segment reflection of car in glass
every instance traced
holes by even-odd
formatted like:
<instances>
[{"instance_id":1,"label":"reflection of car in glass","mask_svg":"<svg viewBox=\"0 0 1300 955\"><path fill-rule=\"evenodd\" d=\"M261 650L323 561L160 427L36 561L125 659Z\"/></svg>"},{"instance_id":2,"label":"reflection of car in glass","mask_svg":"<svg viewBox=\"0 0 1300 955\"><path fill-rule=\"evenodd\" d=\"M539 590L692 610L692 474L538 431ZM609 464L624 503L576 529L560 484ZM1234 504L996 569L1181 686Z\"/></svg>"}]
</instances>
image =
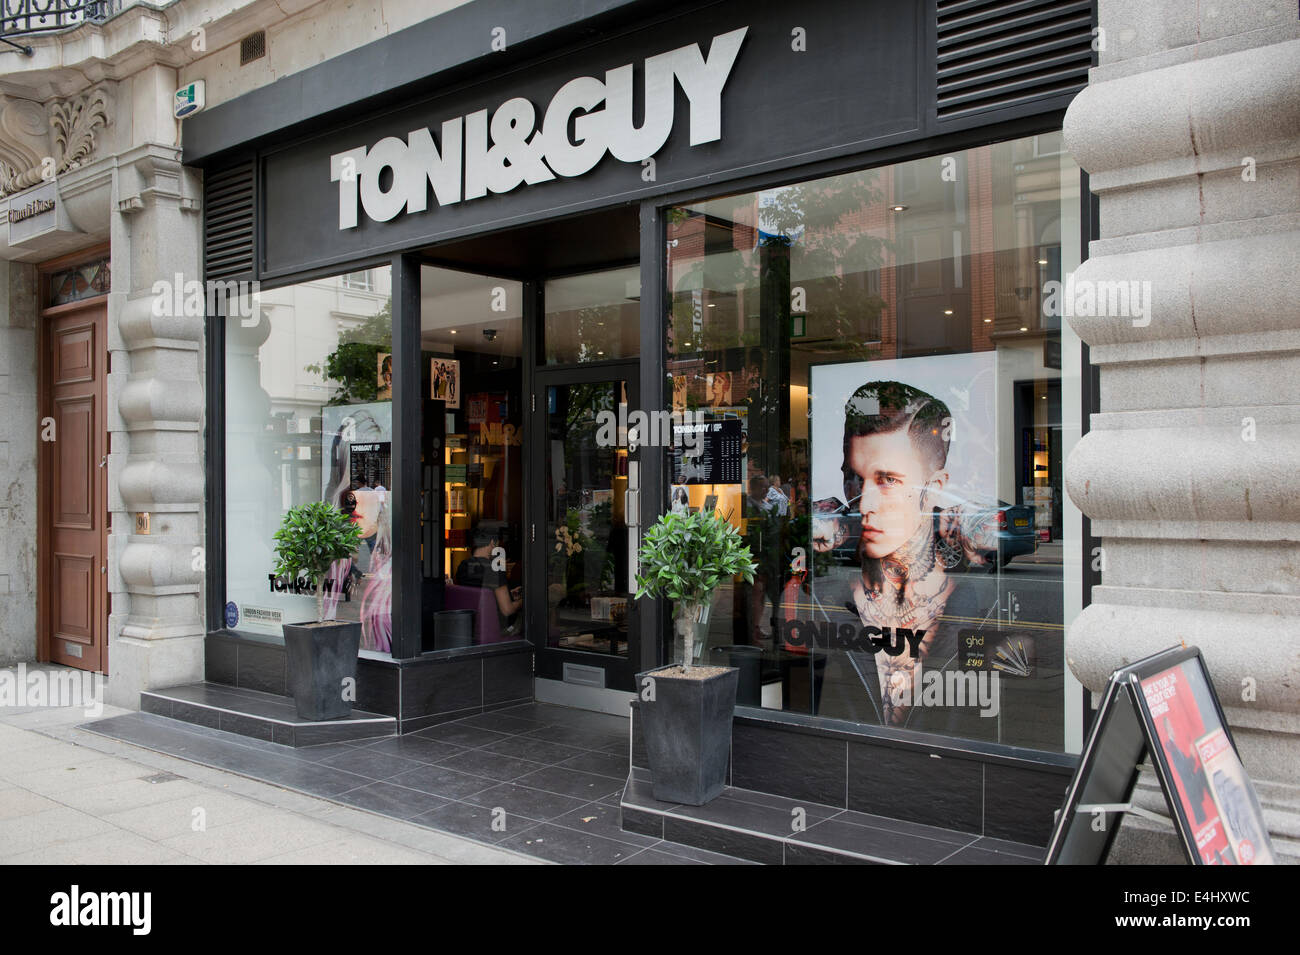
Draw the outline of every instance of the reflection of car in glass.
<instances>
[{"instance_id":1,"label":"reflection of car in glass","mask_svg":"<svg viewBox=\"0 0 1300 955\"><path fill-rule=\"evenodd\" d=\"M1034 509L1027 505L1012 505L999 501L996 505L974 506L974 513L980 516L976 519L996 529L997 556L987 555L986 559L991 571L998 566L1005 567L1014 557L1034 553L1039 545L1034 523ZM831 551L833 560L837 563L856 565L860 562L857 553L862 516L855 511L838 516L847 532L842 542Z\"/></svg>"}]
</instances>

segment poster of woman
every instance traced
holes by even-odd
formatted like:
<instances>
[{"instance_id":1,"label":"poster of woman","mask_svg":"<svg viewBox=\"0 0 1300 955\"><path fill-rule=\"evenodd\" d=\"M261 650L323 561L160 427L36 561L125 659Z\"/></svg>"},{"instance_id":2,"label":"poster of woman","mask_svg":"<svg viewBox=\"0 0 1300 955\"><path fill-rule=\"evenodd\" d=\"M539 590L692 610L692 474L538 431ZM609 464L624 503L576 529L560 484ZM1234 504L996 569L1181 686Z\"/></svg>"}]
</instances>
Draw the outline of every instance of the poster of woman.
<instances>
[{"instance_id":1,"label":"poster of woman","mask_svg":"<svg viewBox=\"0 0 1300 955\"><path fill-rule=\"evenodd\" d=\"M709 374L707 380L708 404L711 409L717 409L732 406L732 389L733 377L730 371L722 371Z\"/></svg>"},{"instance_id":2,"label":"poster of woman","mask_svg":"<svg viewBox=\"0 0 1300 955\"><path fill-rule=\"evenodd\" d=\"M392 405L387 401L366 404L327 406L322 411L322 499L340 508L361 530L361 544L353 558L338 563L329 578L326 605L327 613L336 608L338 619L356 620L362 624L362 649L391 653L391 591L392 517L390 453L392 429Z\"/></svg>"}]
</instances>

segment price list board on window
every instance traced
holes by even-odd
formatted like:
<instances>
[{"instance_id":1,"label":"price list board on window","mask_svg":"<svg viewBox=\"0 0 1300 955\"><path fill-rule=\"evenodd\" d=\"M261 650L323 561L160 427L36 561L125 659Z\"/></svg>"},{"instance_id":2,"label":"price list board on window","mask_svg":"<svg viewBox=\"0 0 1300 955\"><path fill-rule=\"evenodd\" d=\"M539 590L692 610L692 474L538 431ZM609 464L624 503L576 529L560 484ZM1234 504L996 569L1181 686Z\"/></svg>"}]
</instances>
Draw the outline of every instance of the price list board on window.
<instances>
[{"instance_id":1,"label":"price list board on window","mask_svg":"<svg viewBox=\"0 0 1300 955\"><path fill-rule=\"evenodd\" d=\"M673 451L673 469L677 484L741 484L744 476L744 430L742 422L736 418L684 426L693 429L689 434L683 433L681 428L676 429Z\"/></svg>"},{"instance_id":2,"label":"price list board on window","mask_svg":"<svg viewBox=\"0 0 1300 955\"><path fill-rule=\"evenodd\" d=\"M391 487L391 442L375 442L366 444L352 444L350 451L350 478L354 487Z\"/></svg>"}]
</instances>

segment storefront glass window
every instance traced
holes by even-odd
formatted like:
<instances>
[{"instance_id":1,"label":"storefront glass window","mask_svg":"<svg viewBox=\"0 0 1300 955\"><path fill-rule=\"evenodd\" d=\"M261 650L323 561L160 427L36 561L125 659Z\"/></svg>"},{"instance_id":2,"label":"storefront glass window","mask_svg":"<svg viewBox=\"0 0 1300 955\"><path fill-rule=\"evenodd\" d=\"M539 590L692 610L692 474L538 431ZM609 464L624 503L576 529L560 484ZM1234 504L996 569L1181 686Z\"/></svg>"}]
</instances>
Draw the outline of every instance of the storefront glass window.
<instances>
[{"instance_id":1,"label":"storefront glass window","mask_svg":"<svg viewBox=\"0 0 1300 955\"><path fill-rule=\"evenodd\" d=\"M668 362L674 410L695 410L717 426L697 453L669 452L669 506L713 509L738 527L760 566L753 585L732 581L718 591L700 661L741 667L740 702L846 721L1057 751L1078 749L1080 705L1063 660L1063 631L1078 610L1080 518L1063 495L1063 463L1080 431L1079 345L1053 305L1055 285L1079 264L1079 171L1051 134L772 189L693 203L667 210Z\"/></svg>"},{"instance_id":2,"label":"storefront glass window","mask_svg":"<svg viewBox=\"0 0 1300 955\"><path fill-rule=\"evenodd\" d=\"M549 280L545 284L545 360L547 364L574 364L633 357L639 354L639 307L640 289L639 266L630 266Z\"/></svg>"},{"instance_id":3,"label":"storefront glass window","mask_svg":"<svg viewBox=\"0 0 1300 955\"><path fill-rule=\"evenodd\" d=\"M340 619L362 622L362 652L391 653L391 528L398 506L391 493L392 394L391 269L371 269L371 288L361 288L339 276L262 292L256 304L245 300L239 314L226 318L226 626L282 639L282 624L315 619L316 601L308 582L276 578L273 536L288 508L319 499L336 504L362 526L363 543L351 560L339 563L327 583L326 603Z\"/></svg>"}]
</instances>

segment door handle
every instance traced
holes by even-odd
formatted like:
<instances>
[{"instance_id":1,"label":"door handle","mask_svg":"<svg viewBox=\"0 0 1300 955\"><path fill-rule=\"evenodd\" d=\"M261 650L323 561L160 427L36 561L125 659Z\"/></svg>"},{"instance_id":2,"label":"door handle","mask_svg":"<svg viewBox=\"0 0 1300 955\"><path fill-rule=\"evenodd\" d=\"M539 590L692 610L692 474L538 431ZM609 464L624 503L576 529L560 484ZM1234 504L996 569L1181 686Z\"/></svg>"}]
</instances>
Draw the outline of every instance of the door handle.
<instances>
[{"instance_id":1,"label":"door handle","mask_svg":"<svg viewBox=\"0 0 1300 955\"><path fill-rule=\"evenodd\" d=\"M107 455L103 455L99 463L98 467L102 468L106 467L107 459Z\"/></svg>"},{"instance_id":2,"label":"door handle","mask_svg":"<svg viewBox=\"0 0 1300 955\"><path fill-rule=\"evenodd\" d=\"M639 461L628 461L627 487L624 499L624 523L630 528L640 527L639 501L640 488L639 473Z\"/></svg>"}]
</instances>

